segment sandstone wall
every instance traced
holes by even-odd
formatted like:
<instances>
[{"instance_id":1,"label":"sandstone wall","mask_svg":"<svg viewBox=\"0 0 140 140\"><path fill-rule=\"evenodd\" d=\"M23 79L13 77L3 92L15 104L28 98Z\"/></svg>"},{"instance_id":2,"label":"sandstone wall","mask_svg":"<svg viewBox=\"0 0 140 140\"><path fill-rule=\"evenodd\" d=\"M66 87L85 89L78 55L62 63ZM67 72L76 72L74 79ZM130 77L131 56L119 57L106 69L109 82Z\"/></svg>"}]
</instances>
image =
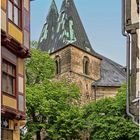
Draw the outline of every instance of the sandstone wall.
<instances>
[{"instance_id":1,"label":"sandstone wall","mask_svg":"<svg viewBox=\"0 0 140 140\"><path fill-rule=\"evenodd\" d=\"M118 92L118 88L120 87L97 87L95 91L95 100L98 100L102 98L111 97L115 97Z\"/></svg>"},{"instance_id":2,"label":"sandstone wall","mask_svg":"<svg viewBox=\"0 0 140 140\"><path fill-rule=\"evenodd\" d=\"M81 104L85 104L88 102L105 97L110 96L108 97L113 97L116 95L118 88L110 87L105 87L97 88L95 93L95 91L93 87L92 88L92 83L97 80L101 78L101 72L100 68L101 64L101 59L98 58L94 56L75 47L70 45L52 54L51 56L54 58L58 56L60 57L60 61L61 73L56 75L55 78L55 79L59 80L62 79L66 79L70 82L72 83L76 83L80 89L81 100ZM89 73L88 75L84 74L83 69L83 61L84 57L87 57L89 60Z\"/></svg>"}]
</instances>

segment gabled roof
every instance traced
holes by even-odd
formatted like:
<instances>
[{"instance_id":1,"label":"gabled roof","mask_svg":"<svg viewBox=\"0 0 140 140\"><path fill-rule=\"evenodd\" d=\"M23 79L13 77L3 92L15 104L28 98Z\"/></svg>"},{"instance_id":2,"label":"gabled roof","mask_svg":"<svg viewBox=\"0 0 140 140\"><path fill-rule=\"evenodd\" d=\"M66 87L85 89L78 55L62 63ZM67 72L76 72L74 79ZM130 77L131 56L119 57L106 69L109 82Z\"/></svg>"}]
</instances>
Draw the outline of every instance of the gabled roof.
<instances>
[{"instance_id":1,"label":"gabled roof","mask_svg":"<svg viewBox=\"0 0 140 140\"><path fill-rule=\"evenodd\" d=\"M102 58L101 65L101 79L98 80L91 85L95 86L104 87L108 86L109 88L109 86L118 87L123 86L121 85L125 82L126 78L126 73L124 69L124 67L109 59L99 54L96 55L98 55Z\"/></svg>"},{"instance_id":2,"label":"gabled roof","mask_svg":"<svg viewBox=\"0 0 140 140\"><path fill-rule=\"evenodd\" d=\"M49 51L49 50L52 46L53 40L54 42L54 38L57 22L58 16L59 16L56 4L54 0L52 0L51 6L50 7L49 12L44 25L40 36L38 44L38 48L39 48L43 51Z\"/></svg>"}]
</instances>

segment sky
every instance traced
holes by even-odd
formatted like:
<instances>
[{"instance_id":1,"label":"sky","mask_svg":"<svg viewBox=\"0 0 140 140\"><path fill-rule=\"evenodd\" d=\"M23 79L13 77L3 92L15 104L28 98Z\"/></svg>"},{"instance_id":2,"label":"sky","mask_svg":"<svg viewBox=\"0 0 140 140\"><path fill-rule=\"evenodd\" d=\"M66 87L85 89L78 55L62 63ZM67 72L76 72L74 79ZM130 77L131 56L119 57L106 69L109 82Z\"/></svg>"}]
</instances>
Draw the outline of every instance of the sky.
<instances>
[{"instance_id":1,"label":"sky","mask_svg":"<svg viewBox=\"0 0 140 140\"><path fill-rule=\"evenodd\" d=\"M121 34L121 0L74 0L76 6L86 32L92 46L95 51L107 57L124 66L126 65L126 47L125 43L126 38ZM31 40L35 40L38 41L43 26L51 3L51 0L36 0L31 2ZM62 0L55 0L58 8L59 11L62 3Z\"/></svg>"}]
</instances>

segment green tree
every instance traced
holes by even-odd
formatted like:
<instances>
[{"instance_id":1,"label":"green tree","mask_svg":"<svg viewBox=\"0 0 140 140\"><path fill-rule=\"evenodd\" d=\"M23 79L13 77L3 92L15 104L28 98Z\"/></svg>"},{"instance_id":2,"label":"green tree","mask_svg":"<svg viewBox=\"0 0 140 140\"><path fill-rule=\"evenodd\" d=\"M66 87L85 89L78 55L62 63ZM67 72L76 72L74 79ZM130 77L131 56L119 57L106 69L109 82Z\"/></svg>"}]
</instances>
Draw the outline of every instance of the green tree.
<instances>
[{"instance_id":1,"label":"green tree","mask_svg":"<svg viewBox=\"0 0 140 140\"><path fill-rule=\"evenodd\" d=\"M53 59L45 52L32 48L32 57L26 61L26 90L27 120L27 125L26 123L27 132L23 135L22 140L31 140L32 136L36 135L38 140L40 140L40 132L45 131L45 139L54 140L65 140L80 139L82 134L90 134L90 139L97 140L138 140L138 128L126 114L126 86L124 85L119 91L118 95L114 98L107 98L96 101L98 102L93 102L81 107L79 103L79 88L73 83L69 83L65 80L59 82L54 80L54 76L55 64Z\"/></svg>"},{"instance_id":2,"label":"green tree","mask_svg":"<svg viewBox=\"0 0 140 140\"><path fill-rule=\"evenodd\" d=\"M54 72L55 69L54 62L47 53L43 52L40 51L34 48L34 49L30 50L32 51L32 57L26 61L26 75L27 79L26 90L26 95L27 115L28 117L26 126L28 131L29 132L24 135L24 139L29 140L30 140L33 135L36 135L38 140L40 140L40 133L43 129L46 133L46 139L54 139L58 140L61 139L66 139L79 138L80 136L80 132L82 128L84 121L82 118L82 109L79 108L79 89L75 84L71 83L72 84L69 83L65 80L57 82L58 81L53 80Z\"/></svg>"},{"instance_id":3,"label":"green tree","mask_svg":"<svg viewBox=\"0 0 140 140\"><path fill-rule=\"evenodd\" d=\"M49 54L45 52L43 52L37 49L33 48L31 50L32 57L27 59L26 62L26 83L27 87L29 85L41 84L42 83L47 79L52 79L54 75L55 66L54 64L54 60L50 58Z\"/></svg>"},{"instance_id":4,"label":"green tree","mask_svg":"<svg viewBox=\"0 0 140 140\"><path fill-rule=\"evenodd\" d=\"M32 41L30 42L31 48L36 48L37 50L38 46L38 42L36 41Z\"/></svg>"},{"instance_id":5,"label":"green tree","mask_svg":"<svg viewBox=\"0 0 140 140\"><path fill-rule=\"evenodd\" d=\"M117 94L116 98L110 98L102 99L96 102L97 103L92 103L86 106L84 116L86 119L88 127L88 130L90 134L91 139L96 140L137 140L138 138L138 128L126 114L126 86L124 85L119 91L118 96Z\"/></svg>"},{"instance_id":6,"label":"green tree","mask_svg":"<svg viewBox=\"0 0 140 140\"><path fill-rule=\"evenodd\" d=\"M54 140L73 138L79 138L80 136L80 131L82 124L84 120L80 119L82 118L82 111L80 110L78 101L79 97L79 90L75 84L71 84L66 82L67 81L64 81L60 82L56 82L50 83L51 85L46 86L46 98L48 103L46 112L45 113L47 117L48 122L46 126L47 134L48 134L48 138L50 138Z\"/></svg>"}]
</instances>

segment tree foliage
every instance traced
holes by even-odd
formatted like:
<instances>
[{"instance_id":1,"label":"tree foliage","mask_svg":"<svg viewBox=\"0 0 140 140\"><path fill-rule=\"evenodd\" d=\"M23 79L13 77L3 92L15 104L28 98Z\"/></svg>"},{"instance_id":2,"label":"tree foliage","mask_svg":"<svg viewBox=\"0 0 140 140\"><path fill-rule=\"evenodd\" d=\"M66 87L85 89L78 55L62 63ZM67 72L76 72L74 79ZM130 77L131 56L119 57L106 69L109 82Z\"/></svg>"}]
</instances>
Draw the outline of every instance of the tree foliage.
<instances>
[{"instance_id":1,"label":"tree foliage","mask_svg":"<svg viewBox=\"0 0 140 140\"><path fill-rule=\"evenodd\" d=\"M107 98L99 100L96 102L92 102L86 105L81 107L79 104L79 89L74 83L69 83L65 80L57 82L58 81L53 80L55 67L54 62L46 52L42 52L33 47L32 52L32 57L26 61L26 92L27 118L27 122L26 127L28 132L24 134L22 139L27 140L31 140L32 137L36 135L38 140L40 140L41 133L44 132L45 139L54 140L65 140L80 139L82 134L89 134L91 140L138 140L138 128L126 114L126 97L125 93L126 87L125 85L119 90L118 95L114 98Z\"/></svg>"},{"instance_id":2,"label":"tree foliage","mask_svg":"<svg viewBox=\"0 0 140 140\"><path fill-rule=\"evenodd\" d=\"M119 91L117 96L115 97L117 98L108 98L102 99L96 102L97 103L92 103L88 105L85 107L84 116L86 119L88 126L88 130L90 134L90 138L94 140L137 140L138 138L138 128L127 115L126 112L126 94L125 96L126 90L126 86L124 85Z\"/></svg>"},{"instance_id":3,"label":"tree foliage","mask_svg":"<svg viewBox=\"0 0 140 140\"><path fill-rule=\"evenodd\" d=\"M40 139L40 132L44 129L47 140L48 139L54 139L58 140L60 139L75 138L79 138L80 136L80 130L84 121L84 120L81 119L82 112L79 108L79 89L75 84L71 83L72 84L69 83L65 80L57 82L58 81L53 80L53 76L55 67L54 66L54 62L47 53L43 52L40 51L36 49L32 49L32 58L28 59L26 63L26 74L27 78L26 91L27 99L26 103L27 107L27 114L28 118L27 125L28 133L26 133L25 138L26 140L31 139L32 135L36 135L38 140Z\"/></svg>"},{"instance_id":4,"label":"tree foliage","mask_svg":"<svg viewBox=\"0 0 140 140\"><path fill-rule=\"evenodd\" d=\"M26 83L27 85L31 85L40 84L47 79L52 79L54 75L54 71L55 67L54 64L54 60L50 58L49 54L46 53L34 48L32 48L31 51L32 57L28 59L27 58L26 65Z\"/></svg>"},{"instance_id":5,"label":"tree foliage","mask_svg":"<svg viewBox=\"0 0 140 140\"><path fill-rule=\"evenodd\" d=\"M79 89L73 84L69 84L65 81L59 82L54 82L47 80L49 81L47 81L40 85L31 86L27 86L27 111L28 117L29 119L27 124L29 132L37 133L38 131L40 132L44 129L48 138L55 139L60 139L64 138L65 139L68 137L79 137L79 132L81 125L82 121L80 115L81 117L81 113L78 107L78 103L73 102L76 100L78 100L79 96Z\"/></svg>"}]
</instances>

